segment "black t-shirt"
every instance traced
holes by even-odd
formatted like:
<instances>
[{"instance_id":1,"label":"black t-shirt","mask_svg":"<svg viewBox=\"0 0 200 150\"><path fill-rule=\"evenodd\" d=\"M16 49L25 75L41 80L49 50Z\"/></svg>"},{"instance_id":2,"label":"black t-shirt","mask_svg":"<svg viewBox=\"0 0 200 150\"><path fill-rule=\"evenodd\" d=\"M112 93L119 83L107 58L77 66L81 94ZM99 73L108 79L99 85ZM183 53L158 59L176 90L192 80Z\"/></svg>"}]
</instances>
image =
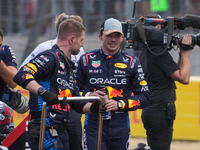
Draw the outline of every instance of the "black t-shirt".
<instances>
[{"instance_id":1,"label":"black t-shirt","mask_svg":"<svg viewBox=\"0 0 200 150\"><path fill-rule=\"evenodd\" d=\"M149 89L151 93L151 100L150 98L149 106L163 108L168 102L177 100L176 99L176 95L175 91L176 87L174 80L169 75L178 70L179 68L171 56L168 51L166 51L161 55L155 55L150 52L151 51L145 50L140 53L139 58L143 69L145 74L145 77L147 81ZM160 53L165 49L158 47L151 47L151 50L156 53Z\"/></svg>"}]
</instances>

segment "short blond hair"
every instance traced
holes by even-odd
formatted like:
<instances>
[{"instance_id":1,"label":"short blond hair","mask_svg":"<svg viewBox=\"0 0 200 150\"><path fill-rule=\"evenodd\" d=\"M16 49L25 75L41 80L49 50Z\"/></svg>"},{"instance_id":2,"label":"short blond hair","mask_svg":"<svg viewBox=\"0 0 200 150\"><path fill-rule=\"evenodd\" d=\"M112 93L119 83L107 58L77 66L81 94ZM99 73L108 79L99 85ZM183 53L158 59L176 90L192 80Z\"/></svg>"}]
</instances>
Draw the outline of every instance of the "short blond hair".
<instances>
[{"instance_id":1,"label":"short blond hair","mask_svg":"<svg viewBox=\"0 0 200 150\"><path fill-rule=\"evenodd\" d=\"M68 19L63 21L62 22L59 27L58 32L58 39L60 40L64 40L68 37L72 35L73 35L77 38L81 36L83 30L84 32L86 29L83 24L73 19Z\"/></svg>"},{"instance_id":2,"label":"short blond hair","mask_svg":"<svg viewBox=\"0 0 200 150\"><path fill-rule=\"evenodd\" d=\"M58 30L60 23L64 21L65 20L69 19L73 19L81 23L83 23L83 19L78 15L66 15L65 13L61 13L60 15L56 17L55 22L56 30L58 33Z\"/></svg>"}]
</instances>

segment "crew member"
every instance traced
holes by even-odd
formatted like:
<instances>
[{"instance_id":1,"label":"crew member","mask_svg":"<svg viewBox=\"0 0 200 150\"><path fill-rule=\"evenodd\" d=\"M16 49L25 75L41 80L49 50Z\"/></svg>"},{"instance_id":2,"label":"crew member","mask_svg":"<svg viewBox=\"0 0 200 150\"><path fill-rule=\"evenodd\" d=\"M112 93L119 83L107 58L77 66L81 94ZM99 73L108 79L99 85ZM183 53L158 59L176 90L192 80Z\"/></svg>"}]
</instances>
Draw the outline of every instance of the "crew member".
<instances>
[{"instance_id":1,"label":"crew member","mask_svg":"<svg viewBox=\"0 0 200 150\"><path fill-rule=\"evenodd\" d=\"M81 118L81 114L77 113L72 107L70 110L68 123L67 124L66 129L69 136L69 144L70 150L82 150L82 129ZM55 39L49 40L42 43L38 45L24 61L19 68L19 69L26 64L40 53L51 49L53 45L55 45L57 41L57 36ZM57 16L55 20L56 32L58 32L58 29L61 22L68 19L73 19L80 22L81 23L83 23L83 21L81 17L77 15L66 15L65 13L61 13L61 14ZM71 61L72 61L76 64L82 54L84 54L84 50L82 46L80 49L80 52L76 55L72 55L70 56Z\"/></svg>"},{"instance_id":2,"label":"crew member","mask_svg":"<svg viewBox=\"0 0 200 150\"><path fill-rule=\"evenodd\" d=\"M71 107L80 113L87 113L91 112L90 109L91 104L86 102L74 102L70 104L67 104L65 99L59 103L58 96L66 97L75 96L79 96L79 92L76 86L73 73L74 63L69 59L71 54L76 55L80 52L80 47L84 47L83 42L85 35L85 27L79 22L73 19L67 19L60 24L58 31L58 38L56 43L51 50L47 51L41 53L31 60L20 69L16 75L13 80L18 84L24 88L30 91L31 95L30 96L29 104L31 117L31 121L29 122L28 139L29 144L32 149L38 149L39 139L38 131L34 131L41 125L37 122L40 122L41 116L42 105L44 101L46 102L48 107L47 109L46 128L43 147L44 150L54 149L63 150L67 150L69 145L66 141L67 136L66 125L68 118L68 113Z\"/></svg>"}]
</instances>

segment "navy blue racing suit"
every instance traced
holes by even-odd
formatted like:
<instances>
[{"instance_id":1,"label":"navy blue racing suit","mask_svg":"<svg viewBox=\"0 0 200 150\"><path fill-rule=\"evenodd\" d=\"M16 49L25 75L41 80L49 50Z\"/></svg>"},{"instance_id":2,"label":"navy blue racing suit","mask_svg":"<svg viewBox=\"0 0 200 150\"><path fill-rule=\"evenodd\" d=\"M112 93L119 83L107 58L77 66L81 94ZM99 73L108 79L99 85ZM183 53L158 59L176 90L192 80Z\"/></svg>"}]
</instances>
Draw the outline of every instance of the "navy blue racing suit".
<instances>
[{"instance_id":1,"label":"navy blue racing suit","mask_svg":"<svg viewBox=\"0 0 200 150\"><path fill-rule=\"evenodd\" d=\"M7 46L8 45L3 45L2 48L0 56L2 61L4 62L6 66L12 66L16 68L17 68L16 58L14 52L11 47ZM0 95L1 95L6 85L6 84L2 78L0 76Z\"/></svg>"},{"instance_id":2,"label":"navy blue racing suit","mask_svg":"<svg viewBox=\"0 0 200 150\"><path fill-rule=\"evenodd\" d=\"M126 52L120 49L116 55L110 56L104 53L100 48L91 52L82 55L78 62L77 73L77 84L80 89L83 90L83 95L88 92L92 92L102 88L102 86L107 88L109 97L109 99L113 99L117 101L121 100L123 107L117 111L111 111L111 119L103 121L102 138L102 142L101 146L102 150L127 150L129 146L130 131L129 116L128 111L145 108L148 104L149 99L150 95L148 87L144 77L144 74L142 68L138 59L136 56L132 56ZM85 115L84 134L84 150L93 150L96 148L98 115L93 113Z\"/></svg>"},{"instance_id":3,"label":"navy blue racing suit","mask_svg":"<svg viewBox=\"0 0 200 150\"><path fill-rule=\"evenodd\" d=\"M12 66L16 68L17 68L16 57L14 52L11 47L7 45L3 45L1 51L0 55L1 59L1 61L3 61L4 62L6 66ZM3 92L7 85L4 80L3 80L1 76L0 77L0 99L1 97ZM3 101L0 101L0 105L3 105L1 106L5 105ZM14 127L14 123L13 121L9 123L10 127L12 124ZM10 107L8 107L7 105L5 106L9 108L9 109L10 111ZM13 120L13 116L11 116L12 119L10 120ZM8 129L6 128L5 128L6 130ZM1 130L2 132L2 129Z\"/></svg>"},{"instance_id":4,"label":"navy blue racing suit","mask_svg":"<svg viewBox=\"0 0 200 150\"><path fill-rule=\"evenodd\" d=\"M15 82L24 88L33 80L35 80L47 90L56 94L59 96L64 96L68 97L75 96L80 96L79 91L75 83L73 71L74 67L74 63L64 55L57 45L54 45L51 50L43 52L39 54L20 69L14 79ZM47 108L47 114L46 125L56 127L57 133L58 131L58 136L56 137L51 136L49 130L46 130L44 141L44 145L43 150L61 149L65 149L64 150L68 149L68 144L66 141L67 133L65 127L68 120L68 114L71 107L80 113L83 113L82 110L86 102L73 102L69 105L68 103L65 107L65 109L61 109L60 103ZM43 103L43 101L41 97L31 92L30 93L30 98L29 103L31 118L34 119L38 119L38 112L41 112ZM35 142L29 135L29 144L33 150L38 148L38 140ZM58 147L55 146L58 145Z\"/></svg>"}]
</instances>

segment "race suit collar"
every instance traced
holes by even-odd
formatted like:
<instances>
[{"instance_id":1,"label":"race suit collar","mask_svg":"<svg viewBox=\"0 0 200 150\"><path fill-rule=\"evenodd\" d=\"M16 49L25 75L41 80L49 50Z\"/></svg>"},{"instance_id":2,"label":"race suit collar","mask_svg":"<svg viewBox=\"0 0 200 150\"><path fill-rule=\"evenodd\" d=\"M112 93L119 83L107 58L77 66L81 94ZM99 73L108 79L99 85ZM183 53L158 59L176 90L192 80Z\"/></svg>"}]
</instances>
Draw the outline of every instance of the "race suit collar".
<instances>
[{"instance_id":1,"label":"race suit collar","mask_svg":"<svg viewBox=\"0 0 200 150\"><path fill-rule=\"evenodd\" d=\"M56 49L58 49L59 52L62 56L63 54L63 56L68 64L69 65L69 69L70 67L73 71L75 68L75 63L65 55L63 51L59 49L58 45L55 44L53 47Z\"/></svg>"}]
</instances>

